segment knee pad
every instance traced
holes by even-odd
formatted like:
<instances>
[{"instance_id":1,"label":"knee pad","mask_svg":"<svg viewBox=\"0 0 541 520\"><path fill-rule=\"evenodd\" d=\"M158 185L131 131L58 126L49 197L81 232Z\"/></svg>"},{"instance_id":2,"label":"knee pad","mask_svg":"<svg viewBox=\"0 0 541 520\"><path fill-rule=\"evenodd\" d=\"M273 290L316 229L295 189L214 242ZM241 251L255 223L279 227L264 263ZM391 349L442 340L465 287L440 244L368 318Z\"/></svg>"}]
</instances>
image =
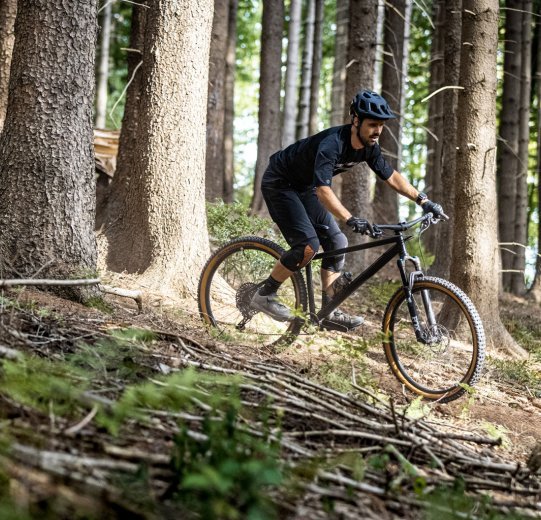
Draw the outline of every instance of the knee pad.
<instances>
[{"instance_id":1,"label":"knee pad","mask_svg":"<svg viewBox=\"0 0 541 520\"><path fill-rule=\"evenodd\" d=\"M291 271L297 271L305 266L310 262L317 252L319 248L319 242L317 238L309 239L308 243L297 245L282 255L280 261L285 267Z\"/></svg>"},{"instance_id":2,"label":"knee pad","mask_svg":"<svg viewBox=\"0 0 541 520\"><path fill-rule=\"evenodd\" d=\"M342 271L345 263L345 255L339 255L339 256L327 258L323 259L321 267L326 270L338 273ZM348 246L348 241L345 235L341 232L339 232L329 238L324 245L324 249L327 251L344 248Z\"/></svg>"}]
</instances>

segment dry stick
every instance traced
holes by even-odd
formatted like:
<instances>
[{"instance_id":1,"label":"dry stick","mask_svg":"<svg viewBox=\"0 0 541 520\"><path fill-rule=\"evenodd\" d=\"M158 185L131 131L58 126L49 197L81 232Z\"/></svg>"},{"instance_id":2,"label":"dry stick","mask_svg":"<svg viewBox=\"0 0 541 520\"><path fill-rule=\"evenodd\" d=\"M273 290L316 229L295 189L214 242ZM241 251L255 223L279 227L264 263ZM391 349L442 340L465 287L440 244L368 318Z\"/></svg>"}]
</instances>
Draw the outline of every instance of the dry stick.
<instances>
[{"instance_id":1,"label":"dry stick","mask_svg":"<svg viewBox=\"0 0 541 520\"><path fill-rule=\"evenodd\" d=\"M0 279L0 288L14 286L42 285L49 286L77 286L94 285L99 284L100 280L99 278L93 279L58 280L52 279Z\"/></svg>"},{"instance_id":2,"label":"dry stick","mask_svg":"<svg viewBox=\"0 0 541 520\"><path fill-rule=\"evenodd\" d=\"M134 299L137 305L139 312L142 312L143 308L142 301L142 293L141 291L118 288L100 284L99 289L103 292L123 297L130 298Z\"/></svg>"}]
</instances>

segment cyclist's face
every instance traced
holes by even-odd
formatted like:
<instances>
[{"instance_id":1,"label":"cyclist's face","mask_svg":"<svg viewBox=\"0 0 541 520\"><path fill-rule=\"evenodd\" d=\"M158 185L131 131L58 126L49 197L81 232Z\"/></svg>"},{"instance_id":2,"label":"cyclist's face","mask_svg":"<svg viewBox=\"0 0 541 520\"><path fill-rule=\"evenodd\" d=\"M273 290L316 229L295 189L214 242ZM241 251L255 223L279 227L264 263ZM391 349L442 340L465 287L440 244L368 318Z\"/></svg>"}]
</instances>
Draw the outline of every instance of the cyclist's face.
<instances>
[{"instance_id":1,"label":"cyclist's face","mask_svg":"<svg viewBox=\"0 0 541 520\"><path fill-rule=\"evenodd\" d=\"M374 146L378 141L384 127L384 121L372 119L364 119L361 125L359 130L359 134L361 141L364 146Z\"/></svg>"}]
</instances>

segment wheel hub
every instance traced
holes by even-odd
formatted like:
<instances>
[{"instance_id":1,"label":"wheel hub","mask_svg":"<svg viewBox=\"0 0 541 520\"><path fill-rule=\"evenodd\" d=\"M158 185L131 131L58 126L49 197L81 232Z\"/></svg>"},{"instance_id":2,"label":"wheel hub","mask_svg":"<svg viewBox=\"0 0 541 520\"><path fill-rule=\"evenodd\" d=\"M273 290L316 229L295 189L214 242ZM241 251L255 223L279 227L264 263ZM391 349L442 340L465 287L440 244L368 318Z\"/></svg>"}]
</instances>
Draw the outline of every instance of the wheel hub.
<instances>
[{"instance_id":1,"label":"wheel hub","mask_svg":"<svg viewBox=\"0 0 541 520\"><path fill-rule=\"evenodd\" d=\"M434 352L440 353L444 353L448 350L450 343L450 339L449 334L446 328L440 325L434 325L426 328L423 335L426 343Z\"/></svg>"}]
</instances>

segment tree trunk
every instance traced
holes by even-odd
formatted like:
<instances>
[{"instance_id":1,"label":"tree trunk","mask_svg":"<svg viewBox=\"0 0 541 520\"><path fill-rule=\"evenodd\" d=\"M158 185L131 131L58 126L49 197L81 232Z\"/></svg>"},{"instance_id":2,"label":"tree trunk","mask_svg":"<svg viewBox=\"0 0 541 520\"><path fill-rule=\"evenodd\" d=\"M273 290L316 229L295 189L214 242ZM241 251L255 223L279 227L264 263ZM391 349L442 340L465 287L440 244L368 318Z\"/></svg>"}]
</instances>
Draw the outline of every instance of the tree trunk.
<instances>
[{"instance_id":1,"label":"tree trunk","mask_svg":"<svg viewBox=\"0 0 541 520\"><path fill-rule=\"evenodd\" d=\"M311 78L312 74L311 71L313 63L313 50L315 23L315 0L307 0L306 15L304 31L304 45L302 57L301 82L299 100L299 108L297 118L297 127L296 138L300 139L308 136L309 126L310 98Z\"/></svg>"},{"instance_id":2,"label":"tree trunk","mask_svg":"<svg viewBox=\"0 0 541 520\"><path fill-rule=\"evenodd\" d=\"M291 0L289 21L288 36L287 64L285 82L284 107L283 123L282 144L284 148L295 141L295 136L297 112L297 96L298 92L297 85L298 78L301 23L302 7L302 0Z\"/></svg>"},{"instance_id":3,"label":"tree trunk","mask_svg":"<svg viewBox=\"0 0 541 520\"><path fill-rule=\"evenodd\" d=\"M260 72L259 121L258 148L256 164L256 173L254 183L254 195L251 207L253 213L264 214L266 209L261 191L261 180L268 163L269 157L280 148L281 137L280 132L280 99L281 77L282 31L283 27L284 9L283 0L264 0L263 5L262 38Z\"/></svg>"},{"instance_id":4,"label":"tree trunk","mask_svg":"<svg viewBox=\"0 0 541 520\"><path fill-rule=\"evenodd\" d=\"M458 90L451 88L443 91L443 126L442 167L441 165L443 195L441 201L450 220L439 225L439 240L434 264L431 267L430 273L445 278L449 278L453 249L453 230L455 218L460 218L454 211L456 165ZM460 68L462 0L449 0L445 6L446 11L444 65L444 84L451 87L459 85Z\"/></svg>"},{"instance_id":5,"label":"tree trunk","mask_svg":"<svg viewBox=\"0 0 541 520\"><path fill-rule=\"evenodd\" d=\"M401 140L403 115L401 111L404 95L404 83L407 71L407 59L405 59L405 46L407 46L406 31L406 25L410 23L408 13L411 13L411 0L400 0L395 2L393 7L387 6L385 12L384 46L382 72L382 95L399 114L398 118L387 121L380 139L380 144L389 162L396 170L400 170L402 145ZM377 178L373 205L374 219L378 222L394 223L399 221L398 208L398 195L383 181Z\"/></svg>"},{"instance_id":6,"label":"tree trunk","mask_svg":"<svg viewBox=\"0 0 541 520\"><path fill-rule=\"evenodd\" d=\"M377 14L378 10L377 3L370 0L350 0L350 8L349 37L347 63L351 65L347 68L346 89L346 114L348 113L349 103L354 97L357 91L362 88L372 88L374 80L376 45ZM374 175L370 168L363 163L342 174L342 201L352 214L370 220L372 219L370 201L371 187ZM352 271L359 272L365 263L365 254L358 254L347 259L347 268ZM346 230L350 244L357 244L364 241L364 237Z\"/></svg>"},{"instance_id":7,"label":"tree trunk","mask_svg":"<svg viewBox=\"0 0 541 520\"><path fill-rule=\"evenodd\" d=\"M516 181L515 224L514 241L521 245L516 250L516 254L513 258L513 271L511 275L511 292L516 295L524 295L526 291L525 279L526 257L526 248L528 244L528 209L529 205L528 194L528 174L530 131L529 127L530 117L531 87L531 58L532 36L532 0L524 0L522 7L521 52L521 84L519 114L518 165L518 173Z\"/></svg>"},{"instance_id":8,"label":"tree trunk","mask_svg":"<svg viewBox=\"0 0 541 520\"><path fill-rule=\"evenodd\" d=\"M99 55L99 61L97 83L96 106L96 113L95 126L98 128L106 128L107 103L108 95L109 65L109 55L111 35L112 7L112 2L105 2L103 9L100 38Z\"/></svg>"},{"instance_id":9,"label":"tree trunk","mask_svg":"<svg viewBox=\"0 0 541 520\"><path fill-rule=\"evenodd\" d=\"M16 22L8 104L4 128L0 141L0 217L4 225L0 237L0 254L3 277L31 277L39 271L41 278L95 277L97 257L94 233L95 187L92 139L92 101L94 97L94 73L97 18L97 1L81 0L37 0L32 2L19 2ZM65 296L82 301L96 294L96 288L74 288L53 290Z\"/></svg>"},{"instance_id":10,"label":"tree trunk","mask_svg":"<svg viewBox=\"0 0 541 520\"><path fill-rule=\"evenodd\" d=\"M322 63L323 33L324 9L324 0L316 0L313 53L313 57L311 74L310 99L309 122L308 134L312 135L318 132L318 118L319 96L320 79Z\"/></svg>"},{"instance_id":11,"label":"tree trunk","mask_svg":"<svg viewBox=\"0 0 541 520\"><path fill-rule=\"evenodd\" d=\"M8 90L10 73L11 59L14 40L15 36L14 31L14 27L17 9L17 0L0 0L0 133L1 133L5 117L8 98Z\"/></svg>"},{"instance_id":12,"label":"tree trunk","mask_svg":"<svg viewBox=\"0 0 541 520\"><path fill-rule=\"evenodd\" d=\"M516 196L516 181L518 173L519 112L516 108L520 105L521 42L522 0L506 0L505 23L505 44L502 107L500 118L500 141L498 145L498 175L499 239L501 243L501 257L503 273L503 290L510 290L511 284L511 271L513 267L514 250L511 244L515 242L515 232L516 210L515 206Z\"/></svg>"},{"instance_id":13,"label":"tree trunk","mask_svg":"<svg viewBox=\"0 0 541 520\"><path fill-rule=\"evenodd\" d=\"M344 108L346 105L345 93L346 71L346 62L348 43L349 7L349 0L337 0L336 9L336 24L335 43L332 86L331 95L331 111L330 120L331 126L338 126L344 124ZM333 179L333 190L339 199L341 196L342 176L340 175Z\"/></svg>"},{"instance_id":14,"label":"tree trunk","mask_svg":"<svg viewBox=\"0 0 541 520\"><path fill-rule=\"evenodd\" d=\"M134 164L136 168L130 179L128 195L118 222L112 227L108 259L111 270L144 273L140 280L143 285L162 292L172 289L183 295L195 293L199 273L209 253L205 211L204 180L206 121L202 116L207 108L208 67L213 8L211 0L195 0L189 3L167 0L156 0L146 14L142 75L144 96L141 96L139 111L139 142L134 151Z\"/></svg>"},{"instance_id":15,"label":"tree trunk","mask_svg":"<svg viewBox=\"0 0 541 520\"><path fill-rule=\"evenodd\" d=\"M537 233L537 251L534 280L529 291L529 295L536 303L541 303L541 26L537 24L537 58L535 79L536 83L537 111L537 163L536 167L537 179L537 212L538 216Z\"/></svg>"},{"instance_id":16,"label":"tree trunk","mask_svg":"<svg viewBox=\"0 0 541 520\"><path fill-rule=\"evenodd\" d=\"M463 0L462 46L460 84L464 89L459 94L458 119L461 123L458 129L457 143L456 210L461 218L455 220L454 241L454 254L451 268L452 280L470 296L480 313L489 340L495 347L516 355L525 355L524 351L514 342L501 323L499 315L499 260L497 236L497 209L495 168L496 148L496 73L499 5L497 0Z\"/></svg>"},{"instance_id":17,"label":"tree trunk","mask_svg":"<svg viewBox=\"0 0 541 520\"><path fill-rule=\"evenodd\" d=\"M224 184L223 201L229 203L233 202L234 196L234 109L235 105L234 100L234 91L236 64L235 65L236 54L237 20L238 0L229 0L228 29L227 43L226 62L225 95L224 128Z\"/></svg>"},{"instance_id":18,"label":"tree trunk","mask_svg":"<svg viewBox=\"0 0 541 520\"><path fill-rule=\"evenodd\" d=\"M229 0L214 0L214 9L209 64L208 100L207 104L206 161L206 200L211 201L222 199L224 190L224 173L225 158L224 153L225 107L225 89L226 59L228 31Z\"/></svg>"}]
</instances>

